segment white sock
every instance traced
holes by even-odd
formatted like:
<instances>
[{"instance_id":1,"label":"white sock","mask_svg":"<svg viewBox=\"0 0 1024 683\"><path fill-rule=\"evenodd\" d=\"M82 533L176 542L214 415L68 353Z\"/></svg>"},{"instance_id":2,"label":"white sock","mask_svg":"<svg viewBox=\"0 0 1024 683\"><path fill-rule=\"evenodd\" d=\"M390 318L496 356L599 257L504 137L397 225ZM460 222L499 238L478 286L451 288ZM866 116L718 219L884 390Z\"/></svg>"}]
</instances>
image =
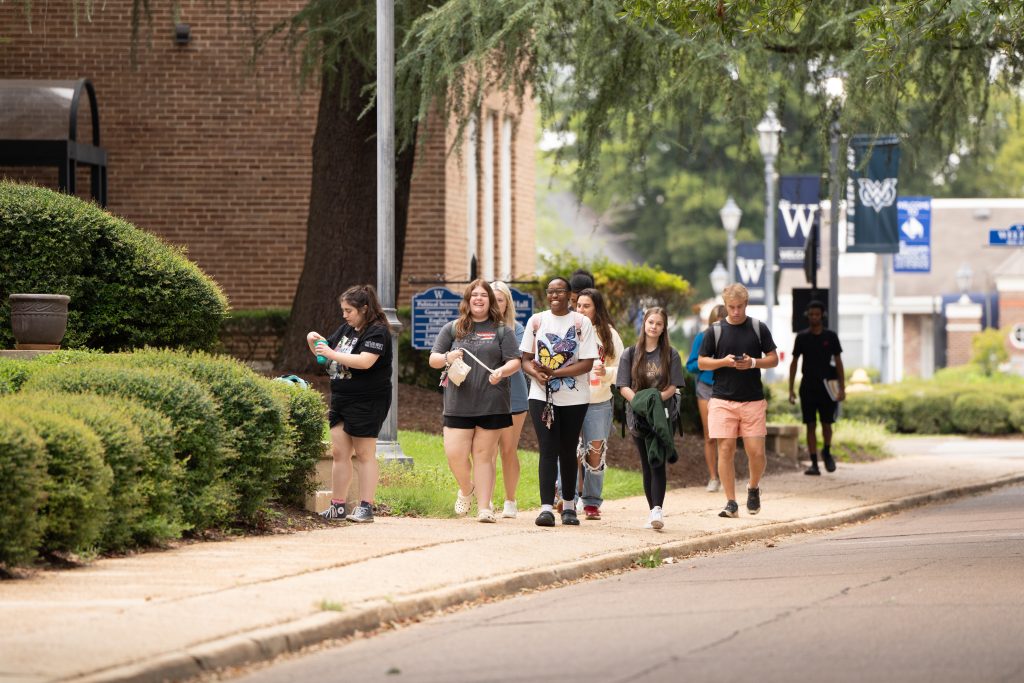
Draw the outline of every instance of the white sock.
<instances>
[{"instance_id":1,"label":"white sock","mask_svg":"<svg viewBox=\"0 0 1024 683\"><path fill-rule=\"evenodd\" d=\"M553 512L554 508L553 505L547 504L542 504L541 509L542 512Z\"/></svg>"}]
</instances>

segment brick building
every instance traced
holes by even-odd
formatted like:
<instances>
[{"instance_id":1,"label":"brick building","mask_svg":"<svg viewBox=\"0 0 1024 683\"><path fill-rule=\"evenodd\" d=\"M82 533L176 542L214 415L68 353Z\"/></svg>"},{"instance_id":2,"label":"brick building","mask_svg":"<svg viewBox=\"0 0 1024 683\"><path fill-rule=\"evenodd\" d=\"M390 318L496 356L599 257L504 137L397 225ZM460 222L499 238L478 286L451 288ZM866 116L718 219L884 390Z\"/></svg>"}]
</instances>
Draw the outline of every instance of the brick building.
<instances>
[{"instance_id":1,"label":"brick building","mask_svg":"<svg viewBox=\"0 0 1024 683\"><path fill-rule=\"evenodd\" d=\"M118 2L95 8L91 21L80 20L77 38L66 5L35 4L30 32L20 3L0 4L0 22L6 42L0 42L0 79L90 79L97 92L102 145L108 153L108 210L188 250L188 255L221 284L236 309L290 306L303 262L311 171L311 148L319 96L315 86L299 91L291 58L285 50L274 45L250 67L251 37L305 4L297 0L274 0L254 5L255 27L251 27L220 4L183 4L180 21L190 26L190 41L179 45L168 16L155 16L151 32L144 24L135 69L130 65L131 33L130 3ZM428 134L415 162L399 305L407 304L415 288L407 283L409 277L465 279L474 253L484 277L524 276L535 272L534 107L516 110L501 95L487 98L459 155L449 154L455 130L439 120L428 121L420 135ZM56 188L57 171L0 167L0 175ZM89 181L84 169L78 183L82 197L88 195ZM83 108L79 128L90 131L87 108Z\"/></svg>"}]
</instances>

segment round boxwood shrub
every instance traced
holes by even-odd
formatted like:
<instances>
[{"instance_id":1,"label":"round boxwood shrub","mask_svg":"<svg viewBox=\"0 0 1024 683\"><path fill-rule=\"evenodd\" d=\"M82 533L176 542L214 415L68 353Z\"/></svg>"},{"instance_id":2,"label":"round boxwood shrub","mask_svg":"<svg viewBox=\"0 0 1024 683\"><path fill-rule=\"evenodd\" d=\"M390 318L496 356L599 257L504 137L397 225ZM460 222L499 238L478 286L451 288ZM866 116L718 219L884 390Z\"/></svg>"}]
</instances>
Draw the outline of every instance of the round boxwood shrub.
<instances>
[{"instance_id":1,"label":"round boxwood shrub","mask_svg":"<svg viewBox=\"0 0 1024 683\"><path fill-rule=\"evenodd\" d=\"M20 418L31 425L44 442L47 454L46 463L48 477L43 488L45 500L39 512L42 518L43 534L40 549L45 552L60 551L79 551L96 548L109 515L109 493L113 476L110 468L104 461L103 445L96 433L80 420L8 401L3 412Z\"/></svg>"},{"instance_id":2,"label":"round boxwood shrub","mask_svg":"<svg viewBox=\"0 0 1024 683\"><path fill-rule=\"evenodd\" d=\"M1006 402L1001 398L990 394L974 393L970 393L959 396L954 402L952 414L953 423L958 430L965 433L973 433L989 435L1006 433L1009 429L1008 419L1009 414Z\"/></svg>"},{"instance_id":3,"label":"round boxwood shrub","mask_svg":"<svg viewBox=\"0 0 1024 683\"><path fill-rule=\"evenodd\" d=\"M903 401L900 422L901 431L922 434L944 434L953 432L952 412L953 408L953 396L947 394L930 392L909 395Z\"/></svg>"},{"instance_id":4,"label":"round boxwood shrub","mask_svg":"<svg viewBox=\"0 0 1024 683\"><path fill-rule=\"evenodd\" d=\"M93 205L72 196L28 185L0 181L0 274L0 300L5 304L10 293L40 292L70 295L68 328L63 344L67 348L85 347L118 350L148 345L204 349L213 348L228 304L219 286L176 248ZM13 348L9 306L0 307L0 348Z\"/></svg>"},{"instance_id":5,"label":"round boxwood shrub","mask_svg":"<svg viewBox=\"0 0 1024 683\"><path fill-rule=\"evenodd\" d=\"M1015 431L1020 432L1024 432L1024 399L1016 399L1008 404L1008 421Z\"/></svg>"},{"instance_id":6,"label":"round boxwood shrub","mask_svg":"<svg viewBox=\"0 0 1024 683\"><path fill-rule=\"evenodd\" d=\"M39 367L22 389L76 393L94 393L136 399L147 407L166 416L174 426L174 455L188 467L183 489L179 491L186 522L192 529L199 530L220 525L231 519L233 500L224 477L226 461L235 455L226 447L227 437L216 403L207 391L197 382L170 370L154 368L144 369L116 366L105 362Z\"/></svg>"},{"instance_id":7,"label":"round boxwood shrub","mask_svg":"<svg viewBox=\"0 0 1024 683\"><path fill-rule=\"evenodd\" d=\"M14 565L28 562L34 557L42 535L42 523L38 512L43 503L47 477L46 465L47 459L46 445L29 424L4 410L0 415L0 563Z\"/></svg>"},{"instance_id":8,"label":"round boxwood shrub","mask_svg":"<svg viewBox=\"0 0 1024 683\"><path fill-rule=\"evenodd\" d=\"M844 417L883 424L887 430L895 432L899 429L902 411L902 401L897 397L891 394L872 391L868 392L848 394L846 399L843 403L843 413Z\"/></svg>"},{"instance_id":9,"label":"round boxwood shrub","mask_svg":"<svg viewBox=\"0 0 1024 683\"><path fill-rule=\"evenodd\" d=\"M292 383L274 380L263 380L270 390L288 407L288 434L290 452L285 473L277 486L276 497L283 502L294 505L304 505L305 497L314 490L316 466L326 449L324 442L324 429L326 422L326 406L320 393L314 389L300 387Z\"/></svg>"}]
</instances>

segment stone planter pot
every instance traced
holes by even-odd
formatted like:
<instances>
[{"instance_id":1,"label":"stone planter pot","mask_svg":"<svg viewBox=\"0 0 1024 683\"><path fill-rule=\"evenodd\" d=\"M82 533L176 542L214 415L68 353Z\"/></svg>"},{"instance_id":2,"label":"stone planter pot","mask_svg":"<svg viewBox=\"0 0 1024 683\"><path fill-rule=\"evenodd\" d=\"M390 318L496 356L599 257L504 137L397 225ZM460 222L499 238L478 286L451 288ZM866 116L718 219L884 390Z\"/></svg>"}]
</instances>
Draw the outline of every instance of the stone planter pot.
<instances>
[{"instance_id":1,"label":"stone planter pot","mask_svg":"<svg viewBox=\"0 0 1024 683\"><path fill-rule=\"evenodd\" d=\"M10 294L12 332L16 341L16 350L45 350L58 349L66 331L70 296L55 294Z\"/></svg>"}]
</instances>

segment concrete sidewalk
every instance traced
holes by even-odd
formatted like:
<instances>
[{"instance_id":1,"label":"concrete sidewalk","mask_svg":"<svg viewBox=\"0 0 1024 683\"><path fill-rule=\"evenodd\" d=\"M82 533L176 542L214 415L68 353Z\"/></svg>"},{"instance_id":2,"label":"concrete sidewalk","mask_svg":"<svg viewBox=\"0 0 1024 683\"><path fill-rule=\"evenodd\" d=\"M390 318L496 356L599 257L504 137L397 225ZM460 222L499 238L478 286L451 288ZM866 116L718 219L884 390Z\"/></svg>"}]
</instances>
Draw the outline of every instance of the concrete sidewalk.
<instances>
[{"instance_id":1,"label":"concrete sidewalk","mask_svg":"<svg viewBox=\"0 0 1024 683\"><path fill-rule=\"evenodd\" d=\"M182 679L223 667L267 659L314 643L487 596L499 596L580 577L587 573L628 567L639 556L660 546L662 557L680 556L748 541L857 521L916 505L1024 480L1024 441L898 440L893 444L898 457L872 464L844 465L834 474L808 478L800 473L770 476L762 484L762 514L748 517L742 504L740 519L718 518L724 496L695 488L669 491L665 506L666 528L660 532L642 529L647 507L642 497L605 502L604 519L574 528L540 529L533 524L535 512L521 512L519 518L488 525L471 520L380 518L372 525L353 525L288 535L196 544L169 551L98 561L83 569L41 572L32 579L0 582L0 681L150 681Z\"/></svg>"}]
</instances>

